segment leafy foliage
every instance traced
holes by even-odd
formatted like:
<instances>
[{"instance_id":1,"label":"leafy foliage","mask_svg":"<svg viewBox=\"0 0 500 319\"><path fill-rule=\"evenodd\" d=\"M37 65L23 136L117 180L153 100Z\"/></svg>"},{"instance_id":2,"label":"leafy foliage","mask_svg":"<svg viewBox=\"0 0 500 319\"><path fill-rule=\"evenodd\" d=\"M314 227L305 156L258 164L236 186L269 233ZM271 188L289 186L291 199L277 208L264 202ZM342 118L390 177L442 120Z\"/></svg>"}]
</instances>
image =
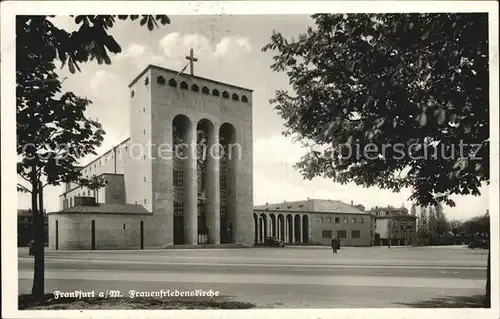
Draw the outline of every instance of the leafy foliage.
<instances>
[{"instance_id":1,"label":"leafy foliage","mask_svg":"<svg viewBox=\"0 0 500 319\"><path fill-rule=\"evenodd\" d=\"M53 60L57 58L62 62L62 67L67 65L70 72L73 73L80 70L79 64L94 60L101 64L111 64L111 59L109 53L117 54L121 52L121 47L116 41L113 36L108 34L108 30L112 28L118 20L125 20L129 19L133 21L138 20L141 26L146 26L151 31L160 24L165 25L170 23L170 19L165 15L94 15L85 15L73 16L75 24L81 26L75 31L70 33L63 29L57 27L51 22L49 18L54 16L18 16L17 21L18 27L23 25L28 27L19 30L25 30L30 29L29 34L34 41L38 37L42 36L47 44L44 54L48 60ZM22 52L18 52L18 56L26 54ZM21 36L27 36L26 32Z\"/></svg>"},{"instance_id":2,"label":"leafy foliage","mask_svg":"<svg viewBox=\"0 0 500 319\"><path fill-rule=\"evenodd\" d=\"M295 135L298 141L320 147L310 150L296 166L307 180L322 175L342 184L351 182L368 187L375 186L397 192L404 188L412 189L410 200L425 206L442 202L454 206L450 194L469 194L478 195L481 184L489 181L488 14L472 13L454 14L313 14L315 25L295 39L287 40L279 32L273 32L270 42L261 50L277 52L271 67L275 72L287 72L293 92L277 89L275 98L270 102L286 122L284 135ZM478 153L472 143L481 146Z\"/></svg>"}]
</instances>

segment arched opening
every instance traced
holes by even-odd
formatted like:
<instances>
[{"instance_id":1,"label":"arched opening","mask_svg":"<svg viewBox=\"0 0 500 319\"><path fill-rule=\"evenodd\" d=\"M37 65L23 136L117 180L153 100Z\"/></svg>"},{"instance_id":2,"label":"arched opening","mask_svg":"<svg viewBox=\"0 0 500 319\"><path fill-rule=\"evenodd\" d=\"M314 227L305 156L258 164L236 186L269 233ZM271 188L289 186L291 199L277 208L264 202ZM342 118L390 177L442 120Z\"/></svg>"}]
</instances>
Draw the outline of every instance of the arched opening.
<instances>
[{"instance_id":1,"label":"arched opening","mask_svg":"<svg viewBox=\"0 0 500 319\"><path fill-rule=\"evenodd\" d=\"M92 220L91 223L91 249L94 250L96 249L96 245L95 230L96 232L95 225L95 220Z\"/></svg>"},{"instance_id":2,"label":"arched opening","mask_svg":"<svg viewBox=\"0 0 500 319\"><path fill-rule=\"evenodd\" d=\"M192 244L197 242L197 218L196 214L197 208L196 177L191 175L193 173L190 161L190 147L194 147L193 142L197 137L193 135L192 122L186 115L178 115L173 119L172 126L173 158L172 159L174 180L173 180L174 198L179 198L179 200L174 200L173 207L173 236L175 245Z\"/></svg>"},{"instance_id":3,"label":"arched opening","mask_svg":"<svg viewBox=\"0 0 500 319\"><path fill-rule=\"evenodd\" d=\"M222 94L222 97L226 99L230 98L229 97L229 93L226 91L225 90Z\"/></svg>"},{"instance_id":4,"label":"arched opening","mask_svg":"<svg viewBox=\"0 0 500 319\"><path fill-rule=\"evenodd\" d=\"M169 86L176 88L177 86L177 82L176 80L172 78L171 80L170 78L168 85L169 83Z\"/></svg>"},{"instance_id":5,"label":"arched opening","mask_svg":"<svg viewBox=\"0 0 500 319\"><path fill-rule=\"evenodd\" d=\"M278 216L278 238L284 242L285 240L285 222L284 215L280 214Z\"/></svg>"},{"instance_id":6,"label":"arched opening","mask_svg":"<svg viewBox=\"0 0 500 319\"><path fill-rule=\"evenodd\" d=\"M303 215L302 220L302 228L303 242L305 243L309 243L309 218L307 215Z\"/></svg>"},{"instance_id":7,"label":"arched opening","mask_svg":"<svg viewBox=\"0 0 500 319\"><path fill-rule=\"evenodd\" d=\"M248 103L248 98L244 95L242 95L241 100L242 102L247 103Z\"/></svg>"},{"instance_id":8,"label":"arched opening","mask_svg":"<svg viewBox=\"0 0 500 319\"><path fill-rule=\"evenodd\" d=\"M198 85L194 84L193 84L191 88L192 91L195 92L199 92L199 88Z\"/></svg>"},{"instance_id":9,"label":"arched opening","mask_svg":"<svg viewBox=\"0 0 500 319\"><path fill-rule=\"evenodd\" d=\"M239 101L239 97L235 92L232 96L232 100L237 101Z\"/></svg>"},{"instance_id":10,"label":"arched opening","mask_svg":"<svg viewBox=\"0 0 500 319\"><path fill-rule=\"evenodd\" d=\"M187 83L183 81L182 81L180 85L180 89L185 89L185 90L189 89L189 87Z\"/></svg>"},{"instance_id":11,"label":"arched opening","mask_svg":"<svg viewBox=\"0 0 500 319\"><path fill-rule=\"evenodd\" d=\"M276 216L274 214L270 214L270 222L271 220L270 235L271 237L276 238L277 236L277 223Z\"/></svg>"},{"instance_id":12,"label":"arched opening","mask_svg":"<svg viewBox=\"0 0 500 319\"><path fill-rule=\"evenodd\" d=\"M254 244L257 244L258 242L258 231L259 227L258 222L258 218L256 214L254 212L253 214L254 230Z\"/></svg>"},{"instance_id":13,"label":"arched opening","mask_svg":"<svg viewBox=\"0 0 500 319\"><path fill-rule=\"evenodd\" d=\"M161 85L165 85L166 82L164 77L162 76L158 76L156 80L157 80L157 83Z\"/></svg>"},{"instance_id":14,"label":"arched opening","mask_svg":"<svg viewBox=\"0 0 500 319\"><path fill-rule=\"evenodd\" d=\"M212 92L213 97L214 96L217 96L217 98L220 94L218 90L216 89L215 88Z\"/></svg>"},{"instance_id":15,"label":"arched opening","mask_svg":"<svg viewBox=\"0 0 500 319\"><path fill-rule=\"evenodd\" d=\"M286 229L287 233L286 240L288 243L292 243L293 241L293 218L291 214L287 214L289 215L286 215Z\"/></svg>"},{"instance_id":16,"label":"arched opening","mask_svg":"<svg viewBox=\"0 0 500 319\"><path fill-rule=\"evenodd\" d=\"M216 230L219 229L221 224L226 224L225 220L221 222L221 218L227 218L220 216L220 207L215 206L220 202L217 192L216 182L219 177L218 172L218 155L214 154L214 150L217 145L217 140L215 126L209 119L201 119L197 125L197 152L196 156L197 160L197 184L198 218L198 236L208 242L214 244L220 241L220 232Z\"/></svg>"},{"instance_id":17,"label":"arched opening","mask_svg":"<svg viewBox=\"0 0 500 319\"><path fill-rule=\"evenodd\" d=\"M132 98L135 96L135 91L133 90L131 90L130 95Z\"/></svg>"},{"instance_id":18,"label":"arched opening","mask_svg":"<svg viewBox=\"0 0 500 319\"><path fill-rule=\"evenodd\" d=\"M258 243L263 243L263 234L264 222L262 218L262 217L259 216L258 219Z\"/></svg>"},{"instance_id":19,"label":"arched opening","mask_svg":"<svg viewBox=\"0 0 500 319\"><path fill-rule=\"evenodd\" d=\"M262 230L261 228L262 241L260 242L264 242L269 236L268 229L268 222L267 217L263 212L260 217L261 217L262 221Z\"/></svg>"},{"instance_id":20,"label":"arched opening","mask_svg":"<svg viewBox=\"0 0 500 319\"><path fill-rule=\"evenodd\" d=\"M208 87L204 86L202 89L202 93L205 94L210 94L210 91Z\"/></svg>"},{"instance_id":21,"label":"arched opening","mask_svg":"<svg viewBox=\"0 0 500 319\"><path fill-rule=\"evenodd\" d=\"M293 242L298 243L302 242L301 237L301 220L300 215L296 214L294 217L294 233Z\"/></svg>"},{"instance_id":22,"label":"arched opening","mask_svg":"<svg viewBox=\"0 0 500 319\"><path fill-rule=\"evenodd\" d=\"M236 132L234 126L228 123L224 123L220 126L219 133L219 142L221 147L219 157L220 192L220 202L226 206L226 222L233 225L232 230L229 226L222 235L221 233L221 243L222 241L222 237L227 238L231 243L235 242L234 234L237 232L238 226L238 221L236 217L237 207L237 200L236 176L238 160L241 150L237 147L240 145L236 143Z\"/></svg>"},{"instance_id":23,"label":"arched opening","mask_svg":"<svg viewBox=\"0 0 500 319\"><path fill-rule=\"evenodd\" d=\"M144 81L144 84L147 85L149 84L149 79L147 76Z\"/></svg>"}]
</instances>

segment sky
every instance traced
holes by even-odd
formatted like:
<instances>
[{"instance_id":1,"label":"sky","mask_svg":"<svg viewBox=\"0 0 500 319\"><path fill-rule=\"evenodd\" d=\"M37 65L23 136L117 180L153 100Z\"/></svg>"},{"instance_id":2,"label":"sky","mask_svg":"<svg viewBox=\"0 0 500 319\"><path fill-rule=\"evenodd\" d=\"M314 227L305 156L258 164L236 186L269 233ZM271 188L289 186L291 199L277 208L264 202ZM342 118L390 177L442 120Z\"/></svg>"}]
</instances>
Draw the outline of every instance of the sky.
<instances>
[{"instance_id":1,"label":"sky","mask_svg":"<svg viewBox=\"0 0 500 319\"><path fill-rule=\"evenodd\" d=\"M66 69L60 70L60 75L67 78L63 84L63 89L93 100L87 111L88 116L101 122L106 133L104 142L97 152L101 154L129 136L128 85L135 76L149 64L177 70L181 70L187 62L184 57L189 54L189 49L193 48L198 61L195 66L195 75L253 89L254 205L285 201L303 200L308 198L341 200L347 203L362 204L368 209L377 206L400 206L411 207L409 189L398 193L373 187L365 188L351 184L343 185L337 184L328 179L316 178L311 181L302 179L301 174L292 167L305 151L300 144L294 144L291 139L281 135L284 121L273 109L270 103L276 89L289 89L288 79L285 74L272 72L271 68L273 52L261 53L261 48L269 42L273 29L279 31L287 38L296 37L314 23L307 15L235 15L223 14L215 16L169 16L172 23L150 32L147 28L139 26L139 21L119 21L110 31L122 48L122 53L112 56L112 65L99 65L95 62L82 65L82 73L70 74ZM488 188L484 186L481 190L482 196L454 196L456 207L445 207L444 211L450 219L464 219L485 213L488 208ZM60 210L58 197L62 192L62 187L46 187L44 201L47 211ZM69 31L76 27L71 17L59 16L53 20L55 24ZM29 208L30 200L27 194L18 194L18 208ZM89 162L92 158L85 158L82 164Z\"/></svg>"}]
</instances>

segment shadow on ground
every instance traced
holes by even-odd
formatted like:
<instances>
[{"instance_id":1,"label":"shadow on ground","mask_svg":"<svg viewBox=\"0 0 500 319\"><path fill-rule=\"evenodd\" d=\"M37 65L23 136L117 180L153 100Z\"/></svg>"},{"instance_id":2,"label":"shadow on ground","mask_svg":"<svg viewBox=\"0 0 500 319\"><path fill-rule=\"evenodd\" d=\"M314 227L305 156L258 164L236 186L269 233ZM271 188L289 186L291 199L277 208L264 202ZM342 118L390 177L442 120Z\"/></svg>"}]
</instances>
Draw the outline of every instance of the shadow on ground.
<instances>
[{"instance_id":1,"label":"shadow on ground","mask_svg":"<svg viewBox=\"0 0 500 319\"><path fill-rule=\"evenodd\" d=\"M406 307L419 308L484 308L485 295L476 295L474 296L465 297L461 296L450 296L434 298L429 300L424 301L420 301L412 303L397 303Z\"/></svg>"},{"instance_id":2,"label":"shadow on ground","mask_svg":"<svg viewBox=\"0 0 500 319\"><path fill-rule=\"evenodd\" d=\"M230 297L219 297L206 299L192 297L190 298L179 298L175 299L171 298L166 299L154 298L110 298L106 299L102 298L88 298L84 299L66 298L61 298L55 299L53 294L46 294L41 301L35 301L31 295L20 295L18 299L18 310L59 310L82 309L86 310L95 309L113 309L126 310L141 309L145 310L176 309L247 309L254 308L255 304L230 300Z\"/></svg>"}]
</instances>

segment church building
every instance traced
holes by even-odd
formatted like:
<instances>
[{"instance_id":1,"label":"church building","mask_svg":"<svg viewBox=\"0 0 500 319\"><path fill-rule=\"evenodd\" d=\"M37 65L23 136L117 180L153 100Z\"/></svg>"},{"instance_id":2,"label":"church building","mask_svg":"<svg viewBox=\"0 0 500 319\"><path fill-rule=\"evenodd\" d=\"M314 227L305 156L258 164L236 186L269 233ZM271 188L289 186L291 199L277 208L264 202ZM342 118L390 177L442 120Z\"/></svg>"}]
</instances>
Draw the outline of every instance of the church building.
<instances>
[{"instance_id":1,"label":"church building","mask_svg":"<svg viewBox=\"0 0 500 319\"><path fill-rule=\"evenodd\" d=\"M191 60L191 75L152 65L147 66L129 85L130 103L130 137L86 165L78 168L85 177L100 176L106 185L95 192L75 183L68 183L60 197L60 211L48 213L49 229L49 248L62 250L81 249L136 249L168 247L173 245L232 244L251 246L254 242L252 154L252 90L193 75Z\"/></svg>"}]
</instances>

